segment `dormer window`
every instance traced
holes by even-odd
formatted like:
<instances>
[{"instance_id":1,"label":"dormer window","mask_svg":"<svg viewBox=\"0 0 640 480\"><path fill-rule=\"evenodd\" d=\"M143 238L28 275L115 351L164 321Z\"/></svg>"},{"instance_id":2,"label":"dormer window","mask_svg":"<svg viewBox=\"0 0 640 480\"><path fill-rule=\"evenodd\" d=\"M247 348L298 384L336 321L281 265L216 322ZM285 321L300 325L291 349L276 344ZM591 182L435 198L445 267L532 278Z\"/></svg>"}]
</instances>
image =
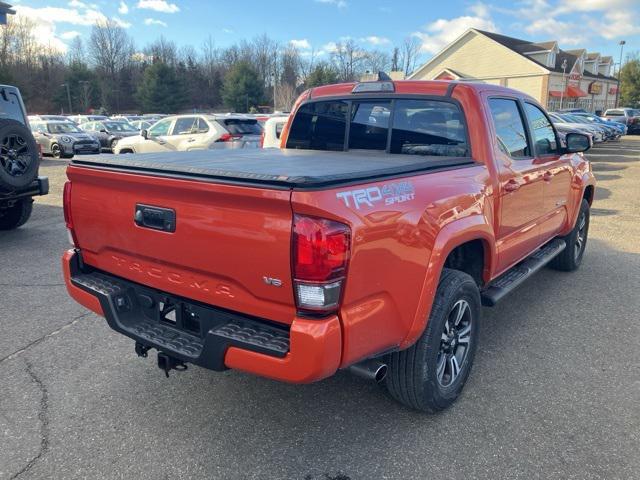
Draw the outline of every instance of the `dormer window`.
<instances>
[{"instance_id":1,"label":"dormer window","mask_svg":"<svg viewBox=\"0 0 640 480\"><path fill-rule=\"evenodd\" d=\"M553 68L554 68L556 63L556 54L555 50L553 50L549 52L547 66Z\"/></svg>"}]
</instances>

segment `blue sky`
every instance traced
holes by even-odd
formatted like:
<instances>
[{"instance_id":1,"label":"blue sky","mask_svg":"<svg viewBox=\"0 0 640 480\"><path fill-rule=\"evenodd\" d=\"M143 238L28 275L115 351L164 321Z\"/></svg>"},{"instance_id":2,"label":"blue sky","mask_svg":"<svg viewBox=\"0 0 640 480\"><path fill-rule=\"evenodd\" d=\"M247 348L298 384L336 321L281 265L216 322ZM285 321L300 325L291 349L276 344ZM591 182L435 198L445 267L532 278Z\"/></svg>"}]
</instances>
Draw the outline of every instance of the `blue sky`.
<instances>
[{"instance_id":1,"label":"blue sky","mask_svg":"<svg viewBox=\"0 0 640 480\"><path fill-rule=\"evenodd\" d=\"M503 0L495 1L437 0L273 0L269 3L262 0L223 1L211 0L7 0L16 6L19 15L27 17L36 22L39 41L64 50L74 36L88 37L93 22L105 18L114 19L127 29L139 48L162 35L180 45L190 44L198 48L209 35L221 47L264 33L284 44L292 42L305 54L315 51L319 58L328 53L334 43L346 38L353 38L365 47L389 50L405 38L412 36L422 41L422 59L426 60L471 26L534 41L559 40L562 49L585 48L614 56L617 62L619 54L618 41L626 40L625 52L640 51L640 0Z\"/></svg>"}]
</instances>

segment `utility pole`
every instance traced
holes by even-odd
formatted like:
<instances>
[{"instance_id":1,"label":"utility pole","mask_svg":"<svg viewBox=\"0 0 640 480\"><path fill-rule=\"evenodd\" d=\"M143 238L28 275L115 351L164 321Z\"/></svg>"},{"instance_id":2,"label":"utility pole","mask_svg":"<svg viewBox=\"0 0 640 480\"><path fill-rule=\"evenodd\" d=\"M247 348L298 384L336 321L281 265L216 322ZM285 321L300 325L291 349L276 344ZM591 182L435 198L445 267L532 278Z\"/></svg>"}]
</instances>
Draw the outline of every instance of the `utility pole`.
<instances>
[{"instance_id":1,"label":"utility pole","mask_svg":"<svg viewBox=\"0 0 640 480\"><path fill-rule=\"evenodd\" d=\"M567 65L567 61L568 60L564 59L561 65L562 69L563 69L562 86L560 102L560 106L559 110L562 110L563 104L564 92L566 89L566 84L565 77Z\"/></svg>"},{"instance_id":2,"label":"utility pole","mask_svg":"<svg viewBox=\"0 0 640 480\"><path fill-rule=\"evenodd\" d=\"M73 113L72 110L72 105L70 93L70 88L68 83L65 83L60 86L67 88L66 89L67 96L69 109L69 114Z\"/></svg>"},{"instance_id":3,"label":"utility pole","mask_svg":"<svg viewBox=\"0 0 640 480\"><path fill-rule=\"evenodd\" d=\"M620 47L620 60L618 70L618 83L616 93L615 108L618 108L619 104L619 99L621 79L622 60L623 56L623 49L626 42L625 40L621 40L619 43Z\"/></svg>"}]
</instances>

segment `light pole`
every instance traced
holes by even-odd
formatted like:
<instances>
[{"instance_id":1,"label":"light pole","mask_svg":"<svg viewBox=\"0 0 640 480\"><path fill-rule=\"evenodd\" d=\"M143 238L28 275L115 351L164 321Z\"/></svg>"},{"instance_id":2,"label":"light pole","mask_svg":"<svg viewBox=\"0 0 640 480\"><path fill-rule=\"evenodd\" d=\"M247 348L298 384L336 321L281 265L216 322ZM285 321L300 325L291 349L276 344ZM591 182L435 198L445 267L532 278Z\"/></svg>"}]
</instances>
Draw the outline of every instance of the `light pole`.
<instances>
[{"instance_id":1,"label":"light pole","mask_svg":"<svg viewBox=\"0 0 640 480\"><path fill-rule=\"evenodd\" d=\"M620 47L620 59L618 71L618 83L616 93L615 108L618 108L619 101L619 97L621 78L622 61L623 49L626 42L625 40L621 40L619 43Z\"/></svg>"},{"instance_id":2,"label":"light pole","mask_svg":"<svg viewBox=\"0 0 640 480\"><path fill-rule=\"evenodd\" d=\"M560 103L560 110L562 110L563 105L564 91L566 90L565 73L566 75L567 62L566 57L562 62L561 66L563 70L562 85Z\"/></svg>"},{"instance_id":3,"label":"light pole","mask_svg":"<svg viewBox=\"0 0 640 480\"><path fill-rule=\"evenodd\" d=\"M68 99L69 113L70 115L72 112L72 105L70 93L70 89L68 83L65 83L60 86L62 87L66 87L67 99Z\"/></svg>"}]
</instances>

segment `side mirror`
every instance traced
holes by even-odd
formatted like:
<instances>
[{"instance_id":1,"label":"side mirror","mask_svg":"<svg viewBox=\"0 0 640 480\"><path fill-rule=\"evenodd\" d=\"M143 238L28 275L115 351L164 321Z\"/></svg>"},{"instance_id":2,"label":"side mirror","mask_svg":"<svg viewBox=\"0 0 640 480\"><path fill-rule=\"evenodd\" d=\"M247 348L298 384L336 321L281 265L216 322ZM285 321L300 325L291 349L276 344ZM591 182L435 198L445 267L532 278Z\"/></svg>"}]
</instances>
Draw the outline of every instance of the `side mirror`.
<instances>
[{"instance_id":1,"label":"side mirror","mask_svg":"<svg viewBox=\"0 0 640 480\"><path fill-rule=\"evenodd\" d=\"M148 130L146 129L142 129L140 133L141 136L145 139L149 138L148 137Z\"/></svg>"},{"instance_id":2,"label":"side mirror","mask_svg":"<svg viewBox=\"0 0 640 480\"><path fill-rule=\"evenodd\" d=\"M590 147L590 141L588 136L581 133L570 132L566 136L566 153L575 153L587 151Z\"/></svg>"},{"instance_id":3,"label":"side mirror","mask_svg":"<svg viewBox=\"0 0 640 480\"><path fill-rule=\"evenodd\" d=\"M107 133L109 132L105 129L100 129L100 133Z\"/></svg>"}]
</instances>

